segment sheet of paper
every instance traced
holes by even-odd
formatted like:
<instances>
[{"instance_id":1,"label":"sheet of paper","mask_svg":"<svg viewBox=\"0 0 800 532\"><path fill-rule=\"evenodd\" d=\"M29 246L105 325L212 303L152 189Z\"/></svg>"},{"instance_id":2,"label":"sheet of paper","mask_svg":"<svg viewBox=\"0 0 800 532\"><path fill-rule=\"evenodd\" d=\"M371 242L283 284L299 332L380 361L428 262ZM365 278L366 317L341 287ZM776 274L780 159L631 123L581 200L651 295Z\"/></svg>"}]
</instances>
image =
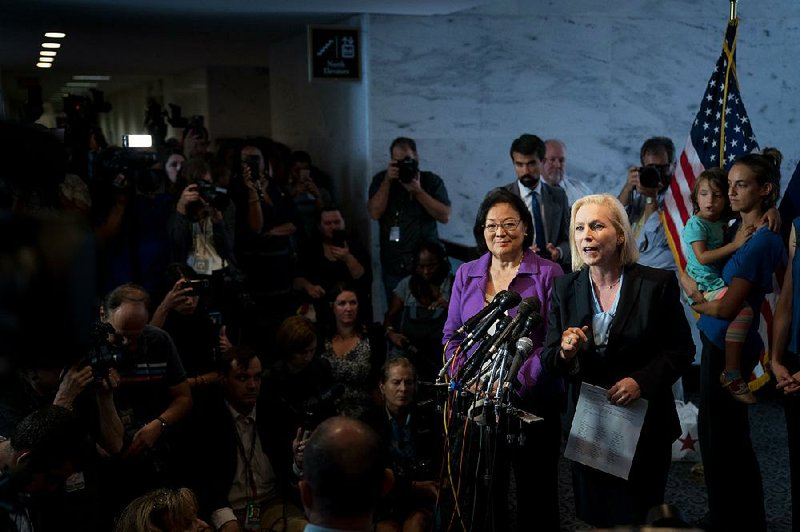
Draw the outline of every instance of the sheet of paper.
<instances>
[{"instance_id":1,"label":"sheet of paper","mask_svg":"<svg viewBox=\"0 0 800 532\"><path fill-rule=\"evenodd\" d=\"M607 390L586 383L582 383L575 414L564 454L567 458L588 466L627 480L649 402L641 398L625 406L613 405L607 400Z\"/></svg>"}]
</instances>

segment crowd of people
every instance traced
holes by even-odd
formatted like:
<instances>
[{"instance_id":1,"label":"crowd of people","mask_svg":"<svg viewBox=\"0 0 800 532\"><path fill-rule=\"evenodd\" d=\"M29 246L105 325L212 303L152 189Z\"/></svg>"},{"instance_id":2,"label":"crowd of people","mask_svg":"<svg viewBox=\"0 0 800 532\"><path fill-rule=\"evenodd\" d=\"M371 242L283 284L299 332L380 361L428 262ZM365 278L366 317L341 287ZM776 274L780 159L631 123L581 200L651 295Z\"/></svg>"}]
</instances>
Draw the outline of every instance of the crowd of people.
<instances>
[{"instance_id":1,"label":"crowd of people","mask_svg":"<svg viewBox=\"0 0 800 532\"><path fill-rule=\"evenodd\" d=\"M775 315L773 373L785 396L795 519L800 491L798 409L800 375L797 358L800 314L793 302L797 219L793 223L788 251L775 229L781 158L776 149L740 157L729 170L707 170L694 187L695 214L684 233L691 268L679 277L660 212L676 164L671 140L655 136L642 144L640 165L630 168L619 197L591 192L583 183L566 175L566 145L526 133L511 142L509 153L516 180L488 192L476 209L473 231L477 256L454 271L437 231L452 213L445 179L420 168L415 140L401 136L391 143L387 168L371 178L367 211L379 226L380 270L375 277L385 291L388 308L380 323L373 318L371 265L364 239L347 228L335 185L304 153L267 139L228 141L211 154L207 130L192 128L151 156L103 145L95 130L90 169L69 182L69 192L47 195L13 190L8 212L42 215L43 210L68 210L92 231L98 310L87 353L20 352L3 372L0 399L0 485L2 525L14 530L220 530L447 530L460 521L440 514L468 511L447 500L445 436L433 401L420 401L421 382L453 378L475 350L461 350L463 326L507 290L539 303L527 335L534 349L510 380L514 406L543 419L526 427L517 445L500 438L490 488L476 491L493 509L482 522L495 529L561 529L557 466L584 382L604 389L609 402L623 409L643 398L649 403L628 477L624 479L576 462L572 464L576 516L596 527L645 524L649 509L663 503L673 441L681 434L672 387L688 370L695 355L685 299L698 314L702 343L700 429L710 520L714 530L766 530L760 474L749 433L748 404L755 400L746 383L760 352L759 310L776 274L784 283ZM513 521L506 509L512 484L518 501Z\"/></svg>"}]
</instances>

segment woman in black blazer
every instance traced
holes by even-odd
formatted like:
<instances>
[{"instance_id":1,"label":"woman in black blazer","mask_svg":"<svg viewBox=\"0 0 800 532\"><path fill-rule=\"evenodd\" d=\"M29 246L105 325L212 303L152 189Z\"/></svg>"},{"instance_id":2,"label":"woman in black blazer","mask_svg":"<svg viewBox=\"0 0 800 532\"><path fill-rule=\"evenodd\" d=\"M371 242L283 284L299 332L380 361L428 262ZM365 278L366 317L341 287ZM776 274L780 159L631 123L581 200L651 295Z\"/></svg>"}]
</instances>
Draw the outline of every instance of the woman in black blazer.
<instances>
[{"instance_id":1,"label":"woman in black blazer","mask_svg":"<svg viewBox=\"0 0 800 532\"><path fill-rule=\"evenodd\" d=\"M572 273L556 279L551 304L543 362L547 370L569 378L572 417L582 381L607 389L608 401L623 407L643 397L649 404L628 481L573 462L573 476L577 516L597 527L643 523L648 508L662 502L671 458L671 443L681 434L671 386L692 363L695 350L680 299L677 278L673 272L637 265L638 253L633 234L623 207L615 197L604 194L584 197L573 204L571 222Z\"/></svg>"}]
</instances>

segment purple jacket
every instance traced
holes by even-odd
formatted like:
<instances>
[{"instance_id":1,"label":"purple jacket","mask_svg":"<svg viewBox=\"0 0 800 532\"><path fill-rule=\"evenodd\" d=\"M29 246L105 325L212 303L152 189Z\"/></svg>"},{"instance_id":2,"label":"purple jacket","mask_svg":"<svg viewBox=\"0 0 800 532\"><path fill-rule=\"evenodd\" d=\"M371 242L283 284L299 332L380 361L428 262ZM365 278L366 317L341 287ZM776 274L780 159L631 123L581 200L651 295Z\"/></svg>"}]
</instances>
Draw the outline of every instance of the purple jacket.
<instances>
[{"instance_id":1,"label":"purple jacket","mask_svg":"<svg viewBox=\"0 0 800 532\"><path fill-rule=\"evenodd\" d=\"M547 328L547 320L554 278L564 275L560 265L535 255L531 250L526 250L516 276L509 285L509 290L519 293L523 298L535 296L541 301L542 324L531 337L535 347L533 353L520 368L517 378L522 386L518 391L521 398L525 399L532 394L542 372L540 356ZM446 356L449 361L462 338L453 338L455 332L464 322L485 307L485 292L489 277L491 255L487 253L478 259L464 264L457 271L449 304L448 317L443 330L443 344L453 339L447 347ZM508 314L514 316L517 309L512 309ZM457 365L464 363L460 360Z\"/></svg>"}]
</instances>

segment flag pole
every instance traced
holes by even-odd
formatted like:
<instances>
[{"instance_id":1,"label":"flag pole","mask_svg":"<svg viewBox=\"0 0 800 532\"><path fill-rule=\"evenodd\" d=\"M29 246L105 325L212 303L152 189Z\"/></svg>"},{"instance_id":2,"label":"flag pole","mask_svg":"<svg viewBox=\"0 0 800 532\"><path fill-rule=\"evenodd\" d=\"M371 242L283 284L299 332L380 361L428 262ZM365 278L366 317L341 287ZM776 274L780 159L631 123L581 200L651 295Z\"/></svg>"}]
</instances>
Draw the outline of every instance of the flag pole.
<instances>
[{"instance_id":1,"label":"flag pole","mask_svg":"<svg viewBox=\"0 0 800 532\"><path fill-rule=\"evenodd\" d=\"M730 8L729 21L733 21L736 19L737 13L737 6L738 0L730 0Z\"/></svg>"}]
</instances>

